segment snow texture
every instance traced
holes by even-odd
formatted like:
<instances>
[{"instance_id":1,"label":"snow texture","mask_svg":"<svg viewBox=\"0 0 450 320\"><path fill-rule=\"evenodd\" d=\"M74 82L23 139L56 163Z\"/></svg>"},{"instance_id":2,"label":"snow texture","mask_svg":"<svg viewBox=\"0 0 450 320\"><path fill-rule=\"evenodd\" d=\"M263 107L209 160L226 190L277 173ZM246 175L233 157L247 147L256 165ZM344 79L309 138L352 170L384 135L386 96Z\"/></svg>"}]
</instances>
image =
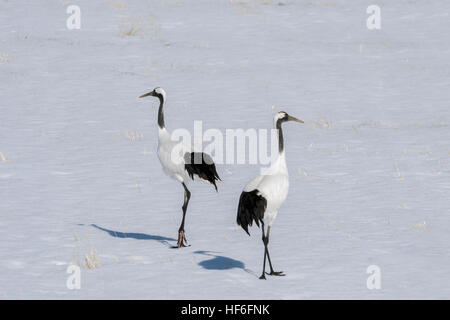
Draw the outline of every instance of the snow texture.
<instances>
[{"instance_id":1,"label":"snow texture","mask_svg":"<svg viewBox=\"0 0 450 320\"><path fill-rule=\"evenodd\" d=\"M450 126L450 37L450 2L443 0L354 1L334 0L233 0L211 1L202 0L14 1L0 0L0 252L0 299L80 299L84 298L131 299L337 299L450 298ZM203 129L272 128L274 113L281 110L306 121L304 125L289 123L283 126L291 190L274 223L269 246L275 269L284 271L288 276L259 280L264 252L259 228L250 228L251 238L236 225L236 211L240 193L245 184L259 173L259 165L219 165L219 194L208 184L197 182L190 185L192 195L186 222L186 234L190 247L179 250L170 248L176 241L183 200L183 186L165 176L157 159L157 100L137 98L159 85L167 91L166 124L169 129L186 128L192 131L194 120L203 120ZM368 30L366 8L374 2L381 8L381 30ZM73 3L81 8L81 30L66 29L67 7ZM81 290L68 290L66 270L72 263L81 266ZM381 289L368 290L366 283L370 264L381 267Z\"/></svg>"}]
</instances>

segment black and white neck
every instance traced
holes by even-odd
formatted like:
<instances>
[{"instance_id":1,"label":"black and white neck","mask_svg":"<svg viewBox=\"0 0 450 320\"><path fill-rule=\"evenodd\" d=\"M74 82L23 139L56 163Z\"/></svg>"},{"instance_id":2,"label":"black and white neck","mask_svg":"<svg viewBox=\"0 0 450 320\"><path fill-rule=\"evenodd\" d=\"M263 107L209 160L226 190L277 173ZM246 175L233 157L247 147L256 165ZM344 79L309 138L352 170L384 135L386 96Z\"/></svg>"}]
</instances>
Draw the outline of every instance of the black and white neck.
<instances>
[{"instance_id":1,"label":"black and white neck","mask_svg":"<svg viewBox=\"0 0 450 320\"><path fill-rule=\"evenodd\" d=\"M289 121L293 121L301 123L304 123L304 121L296 118L290 115L283 111L281 111L276 114L274 118L274 123L276 130L277 128L278 133L279 155L284 154L284 140L282 128L282 124L285 122Z\"/></svg>"},{"instance_id":2,"label":"black and white neck","mask_svg":"<svg viewBox=\"0 0 450 320\"><path fill-rule=\"evenodd\" d=\"M284 154L284 140L282 128L282 123L285 121L281 118L275 118L275 128L277 129L278 135L278 150L279 154Z\"/></svg>"},{"instance_id":3,"label":"black and white neck","mask_svg":"<svg viewBox=\"0 0 450 320\"><path fill-rule=\"evenodd\" d=\"M164 104L164 100L163 96L159 95L160 96L157 96L160 102L158 113L158 125L160 129L164 129L165 128L164 115L164 109L163 111Z\"/></svg>"},{"instance_id":4,"label":"black and white neck","mask_svg":"<svg viewBox=\"0 0 450 320\"><path fill-rule=\"evenodd\" d=\"M158 87L148 93L141 95L140 98L142 98L150 96L156 97L158 98L160 103L158 113L158 119L157 121L160 134L161 136L161 132L165 132L166 131L165 127L164 116L164 109L163 111L166 95L164 89Z\"/></svg>"},{"instance_id":5,"label":"black and white neck","mask_svg":"<svg viewBox=\"0 0 450 320\"><path fill-rule=\"evenodd\" d=\"M158 111L158 125L160 129L165 129L164 112L165 95L165 91L161 88L155 88L154 91L154 96L158 98L160 103Z\"/></svg>"},{"instance_id":6,"label":"black and white neck","mask_svg":"<svg viewBox=\"0 0 450 320\"><path fill-rule=\"evenodd\" d=\"M289 121L293 121L301 123L305 123L303 121L289 115L286 112L282 111L276 114L274 118L274 125L277 130L278 134L278 157L273 166L272 165L272 169L276 171L285 171L287 172L285 156L285 150L283 133L282 126L283 123Z\"/></svg>"},{"instance_id":7,"label":"black and white neck","mask_svg":"<svg viewBox=\"0 0 450 320\"><path fill-rule=\"evenodd\" d=\"M274 126L277 131L278 135L278 155L275 161L271 166L269 173L270 174L275 174L281 171L282 172L287 172L286 161L285 155L284 140L282 126L283 122L285 122L283 114L279 113L277 113L274 118Z\"/></svg>"},{"instance_id":8,"label":"black and white neck","mask_svg":"<svg viewBox=\"0 0 450 320\"><path fill-rule=\"evenodd\" d=\"M282 125L285 121L286 122L290 120L290 117L286 112L282 111L276 114L274 118L274 125L277 130L278 136L278 151L279 155L284 155L285 151L284 140Z\"/></svg>"}]
</instances>

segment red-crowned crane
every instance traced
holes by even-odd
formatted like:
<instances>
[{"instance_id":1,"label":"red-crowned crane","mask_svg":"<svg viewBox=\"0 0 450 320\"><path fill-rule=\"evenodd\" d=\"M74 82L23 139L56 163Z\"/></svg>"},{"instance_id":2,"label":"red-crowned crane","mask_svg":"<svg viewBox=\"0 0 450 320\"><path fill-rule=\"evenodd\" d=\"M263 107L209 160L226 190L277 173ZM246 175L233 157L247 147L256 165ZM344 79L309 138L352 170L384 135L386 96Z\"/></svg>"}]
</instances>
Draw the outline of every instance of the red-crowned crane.
<instances>
[{"instance_id":1,"label":"red-crowned crane","mask_svg":"<svg viewBox=\"0 0 450 320\"><path fill-rule=\"evenodd\" d=\"M280 207L287 198L289 186L289 177L286 162L282 126L283 122L292 121L303 123L305 122L289 115L283 111L277 113L274 118L274 125L278 132L278 143L279 149L278 157L274 163L262 174L255 178L248 183L241 194L237 212L237 223L250 235L248 231L248 226L250 226L255 222L258 227L261 223L262 234L262 238L264 246L264 253L263 270L260 279L266 279L265 275L266 257L269 263L270 271L267 275L280 276L284 276L284 272L278 272L274 271L270 257L268 247L270 230ZM267 233L265 233L265 225L267 222Z\"/></svg>"},{"instance_id":2,"label":"red-crowned crane","mask_svg":"<svg viewBox=\"0 0 450 320\"><path fill-rule=\"evenodd\" d=\"M172 141L170 132L166 129L164 119L164 105L166 97L166 93L163 89L158 87L148 93L141 95L140 98L151 96L155 97L159 99L158 124L158 133L159 141L157 154L163 169L166 174L170 177L182 184L185 192L184 201L182 208L182 220L179 228L177 246L179 248L186 246L186 240L184 227L187 209L191 194L187 187L187 183L196 176L202 180L212 184L217 191L216 181L220 181L215 165L211 157L207 154L200 152L192 152L191 146L184 145L182 141Z\"/></svg>"}]
</instances>

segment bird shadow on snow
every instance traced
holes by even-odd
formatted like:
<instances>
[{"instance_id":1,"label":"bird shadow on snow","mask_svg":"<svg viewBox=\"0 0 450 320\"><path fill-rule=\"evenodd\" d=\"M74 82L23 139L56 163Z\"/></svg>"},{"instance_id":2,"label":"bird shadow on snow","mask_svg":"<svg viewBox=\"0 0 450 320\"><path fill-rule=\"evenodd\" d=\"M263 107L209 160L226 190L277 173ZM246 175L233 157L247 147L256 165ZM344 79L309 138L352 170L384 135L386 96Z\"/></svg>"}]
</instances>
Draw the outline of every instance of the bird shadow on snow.
<instances>
[{"instance_id":1,"label":"bird shadow on snow","mask_svg":"<svg viewBox=\"0 0 450 320\"><path fill-rule=\"evenodd\" d=\"M210 270L222 270L241 269L244 271L257 277L258 276L253 270L247 269L242 261L236 260L228 257L215 254L215 252L202 250L199 250L192 253L212 257L211 259L204 260L198 263L198 265L205 269ZM157 241L165 245L172 247L169 243L169 241L177 241L176 239L172 238L155 235L139 233L126 233L112 230L101 227L95 224L91 224L90 226L107 233L112 237L121 238L126 238L140 240L152 240Z\"/></svg>"},{"instance_id":2,"label":"bird shadow on snow","mask_svg":"<svg viewBox=\"0 0 450 320\"><path fill-rule=\"evenodd\" d=\"M157 241L168 246L170 246L171 245L167 242L170 241L176 241L176 239L155 235L139 233L127 233L111 230L93 224L90 225L95 228L105 232L109 234L110 236L118 238L127 238L139 240L152 240Z\"/></svg>"},{"instance_id":3,"label":"bird shadow on snow","mask_svg":"<svg viewBox=\"0 0 450 320\"><path fill-rule=\"evenodd\" d=\"M207 256L212 257L211 259L204 260L198 263L198 265L205 269L210 270L224 270L237 269L241 269L250 274L256 275L256 273L246 268L245 269L245 264L241 261L237 260L224 256L214 254L214 252L201 250L199 251L195 251L194 254L199 254Z\"/></svg>"}]
</instances>

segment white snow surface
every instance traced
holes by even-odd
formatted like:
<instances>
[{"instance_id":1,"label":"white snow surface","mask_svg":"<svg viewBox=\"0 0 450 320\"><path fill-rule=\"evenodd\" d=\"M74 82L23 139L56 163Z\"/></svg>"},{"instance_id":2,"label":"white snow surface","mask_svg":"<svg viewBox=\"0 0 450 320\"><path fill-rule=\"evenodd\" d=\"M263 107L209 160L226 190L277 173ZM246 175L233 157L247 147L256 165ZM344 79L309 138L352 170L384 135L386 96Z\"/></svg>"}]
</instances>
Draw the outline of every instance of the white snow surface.
<instances>
[{"instance_id":1,"label":"white snow surface","mask_svg":"<svg viewBox=\"0 0 450 320\"><path fill-rule=\"evenodd\" d=\"M450 298L450 60L450 2L443 0L354 1L334 0L234 0L210 1L202 0L12 1L0 0L0 229L0 299L93 299L339 299ZM186 234L190 247L179 250L170 248L176 241L183 200L183 187L163 174L157 158L157 101L137 97L159 86L167 91L166 124L170 130L181 128L193 129L194 120L203 120L203 129L271 128L275 112L282 110L305 121L304 125L289 123L283 126L291 190L273 225L269 247L275 269L284 271L287 276L259 280L264 252L259 228L251 228L251 238L236 223L236 209L241 190L249 180L260 173L257 165L217 165L222 181L217 194L211 185L199 182L190 185L192 195L186 222ZM366 29L366 8L374 2L381 7L381 30ZM68 290L66 268L72 263L81 266L81 290ZM81 30L66 29L67 8L71 3L81 7ZM369 265L379 265L381 272L381 289L369 290L366 285ZM96 260L96 268L87 268L86 254Z\"/></svg>"}]
</instances>

